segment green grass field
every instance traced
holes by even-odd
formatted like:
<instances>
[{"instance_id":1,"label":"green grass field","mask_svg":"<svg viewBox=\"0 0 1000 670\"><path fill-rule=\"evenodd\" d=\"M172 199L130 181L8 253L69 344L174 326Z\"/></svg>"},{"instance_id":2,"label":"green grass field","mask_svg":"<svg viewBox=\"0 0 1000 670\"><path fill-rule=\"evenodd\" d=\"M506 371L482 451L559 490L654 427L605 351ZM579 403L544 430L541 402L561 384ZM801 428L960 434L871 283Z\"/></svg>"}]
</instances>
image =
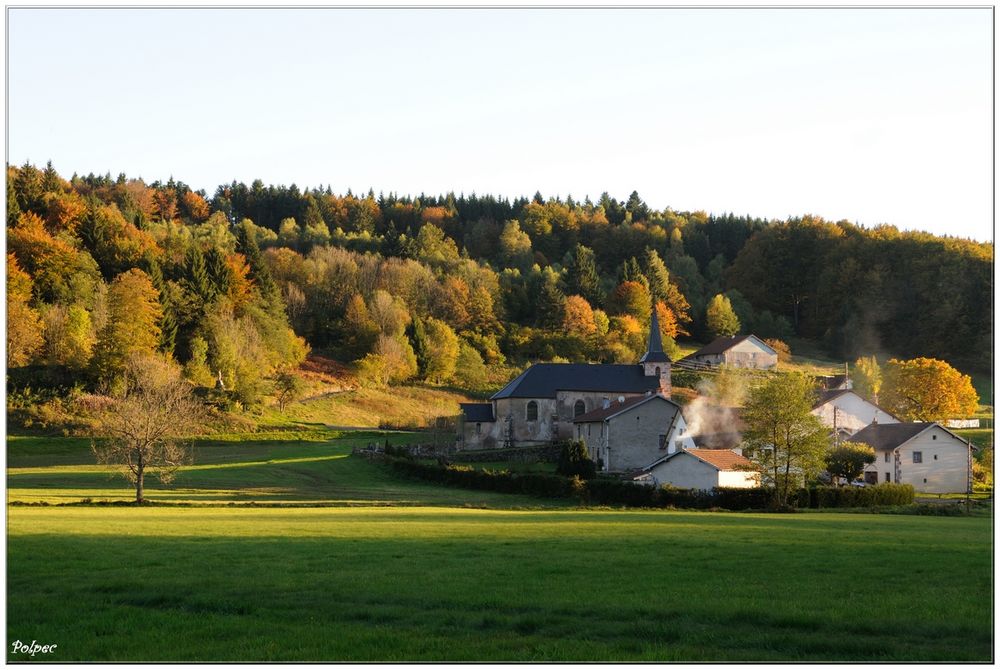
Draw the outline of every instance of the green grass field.
<instances>
[{"instance_id":1,"label":"green grass field","mask_svg":"<svg viewBox=\"0 0 1000 670\"><path fill-rule=\"evenodd\" d=\"M989 661L992 657L992 518L907 516L846 513L770 514L581 509L571 503L442 487L397 477L379 464L348 455L351 449L385 435L312 431L232 436L197 442L194 465L182 471L173 488L149 487L150 500L192 505L132 507L80 505L8 507L8 639L60 645L45 661L370 661L445 660L542 661ZM15 437L8 440L8 500L49 503L130 499L128 484L92 464L86 439ZM398 433L388 436L396 444L424 436Z\"/></svg>"},{"instance_id":2,"label":"green grass field","mask_svg":"<svg viewBox=\"0 0 1000 670\"><path fill-rule=\"evenodd\" d=\"M355 504L430 505L510 507L566 505L562 502L488 492L469 492L396 477L383 467L349 455L354 447L388 439L395 444L426 441L427 434L314 431L243 435L195 442L193 465L181 469L171 487L164 487L154 478L147 479L146 498L153 502L196 503L260 502L347 505ZM88 440L76 438L8 437L8 502L75 503L87 499L97 502L134 500L134 493L125 480L107 468L94 464Z\"/></svg>"},{"instance_id":3,"label":"green grass field","mask_svg":"<svg viewBox=\"0 0 1000 670\"><path fill-rule=\"evenodd\" d=\"M592 660L733 661L742 660L987 661L992 654L990 522L986 519L833 514L783 515L621 511L513 511L418 508L229 509L221 508L13 508L9 510L8 571L8 638L59 643L58 660L223 660Z\"/></svg>"}]
</instances>

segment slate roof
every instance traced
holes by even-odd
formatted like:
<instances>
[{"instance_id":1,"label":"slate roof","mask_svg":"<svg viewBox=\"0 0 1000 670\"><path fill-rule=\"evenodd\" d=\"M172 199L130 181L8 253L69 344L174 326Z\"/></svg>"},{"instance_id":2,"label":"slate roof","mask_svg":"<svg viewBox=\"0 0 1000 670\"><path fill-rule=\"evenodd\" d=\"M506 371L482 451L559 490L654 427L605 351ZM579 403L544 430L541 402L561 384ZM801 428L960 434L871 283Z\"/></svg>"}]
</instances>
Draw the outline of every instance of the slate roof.
<instances>
[{"instance_id":1,"label":"slate roof","mask_svg":"<svg viewBox=\"0 0 1000 670\"><path fill-rule=\"evenodd\" d=\"M671 363L670 359L663 350L662 341L655 304L654 305L651 314L651 320L650 331L647 350L640 359L639 363L653 363L660 362Z\"/></svg>"},{"instance_id":2,"label":"slate roof","mask_svg":"<svg viewBox=\"0 0 1000 670\"><path fill-rule=\"evenodd\" d=\"M724 432L696 435L691 438L697 448L714 449L729 449L739 447L742 442L742 433L733 431L735 432Z\"/></svg>"},{"instance_id":3,"label":"slate roof","mask_svg":"<svg viewBox=\"0 0 1000 670\"><path fill-rule=\"evenodd\" d=\"M557 391L585 391L615 393L638 393L655 392L659 387L659 379L653 376L645 376L643 366L636 364L573 364L539 363L530 367L490 398L493 400L507 398L555 398Z\"/></svg>"},{"instance_id":4,"label":"slate roof","mask_svg":"<svg viewBox=\"0 0 1000 670\"><path fill-rule=\"evenodd\" d=\"M627 399L623 402L619 403L617 400L611 403L608 408L599 408L578 416L574 419L574 423L582 423L603 421L631 408L642 404L655 398L659 398L674 406L675 413L680 410L679 405L664 396L658 394L647 396L639 396Z\"/></svg>"},{"instance_id":5,"label":"slate roof","mask_svg":"<svg viewBox=\"0 0 1000 670\"><path fill-rule=\"evenodd\" d=\"M465 416L466 421L475 422L495 422L492 403L460 403L460 408Z\"/></svg>"},{"instance_id":6,"label":"slate roof","mask_svg":"<svg viewBox=\"0 0 1000 670\"><path fill-rule=\"evenodd\" d=\"M868 426L854 434L851 438L851 442L862 442L867 444L877 451L892 450L933 426L934 422L920 422L916 423L874 424Z\"/></svg>"},{"instance_id":7,"label":"slate roof","mask_svg":"<svg viewBox=\"0 0 1000 670\"><path fill-rule=\"evenodd\" d=\"M835 389L845 384L848 379L848 375L844 374L817 376L816 379L819 384L823 386L824 389L829 390Z\"/></svg>"},{"instance_id":8,"label":"slate roof","mask_svg":"<svg viewBox=\"0 0 1000 670\"><path fill-rule=\"evenodd\" d=\"M694 353L685 357L688 358L693 358L697 356L710 356L716 354L720 354L734 347L741 342L748 340L752 337L769 349L771 349L765 342L755 335L738 335L735 337L727 337L725 335L716 338Z\"/></svg>"}]
</instances>

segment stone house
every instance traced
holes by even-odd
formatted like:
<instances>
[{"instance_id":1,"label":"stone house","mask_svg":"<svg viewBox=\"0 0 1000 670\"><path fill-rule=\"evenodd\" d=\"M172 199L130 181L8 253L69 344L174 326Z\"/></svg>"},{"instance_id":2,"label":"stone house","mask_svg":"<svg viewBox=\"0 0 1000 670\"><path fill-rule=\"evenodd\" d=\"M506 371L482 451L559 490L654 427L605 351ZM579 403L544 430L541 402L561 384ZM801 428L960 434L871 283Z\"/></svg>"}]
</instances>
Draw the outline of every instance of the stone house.
<instances>
[{"instance_id":1,"label":"stone house","mask_svg":"<svg viewBox=\"0 0 1000 670\"><path fill-rule=\"evenodd\" d=\"M679 367L690 363L696 366L707 366L716 367L722 365L741 368L772 369L776 367L778 360L776 351L753 334L733 337L718 337L712 342L678 362Z\"/></svg>"},{"instance_id":2,"label":"stone house","mask_svg":"<svg viewBox=\"0 0 1000 670\"><path fill-rule=\"evenodd\" d=\"M900 421L894 416L850 390L840 390L819 391L812 413L820 418L825 425L838 434L839 439L848 438L873 423L882 424L896 424Z\"/></svg>"},{"instance_id":3,"label":"stone house","mask_svg":"<svg viewBox=\"0 0 1000 670\"><path fill-rule=\"evenodd\" d=\"M490 398L489 403L462 403L458 430L458 447L464 449L482 449L532 445L573 438L575 433L573 423L575 418L619 400L658 394L669 398L671 393L671 361L663 350L657 316L653 309L647 350L637 364L571 364L541 363L532 365Z\"/></svg>"},{"instance_id":4,"label":"stone house","mask_svg":"<svg viewBox=\"0 0 1000 670\"><path fill-rule=\"evenodd\" d=\"M574 437L584 443L591 458L605 471L621 472L641 469L666 454L674 452L687 446L694 446L690 438L685 436L686 424L679 405L659 393L626 399L622 397L599 408L576 417L574 421L576 432Z\"/></svg>"},{"instance_id":5,"label":"stone house","mask_svg":"<svg viewBox=\"0 0 1000 670\"><path fill-rule=\"evenodd\" d=\"M873 424L852 435L852 440L866 443L873 447L876 453L876 461L865 468L865 481L870 484L889 482L911 484L918 492L939 493L965 493L971 485L972 453L975 447L936 422L915 423Z\"/></svg>"},{"instance_id":6,"label":"stone house","mask_svg":"<svg viewBox=\"0 0 1000 670\"><path fill-rule=\"evenodd\" d=\"M714 488L752 488L760 485L760 475L750 460L732 450L718 449L685 448L674 453L665 455L644 468L644 472L649 474L649 483L655 486L670 485L678 488L710 490Z\"/></svg>"}]
</instances>

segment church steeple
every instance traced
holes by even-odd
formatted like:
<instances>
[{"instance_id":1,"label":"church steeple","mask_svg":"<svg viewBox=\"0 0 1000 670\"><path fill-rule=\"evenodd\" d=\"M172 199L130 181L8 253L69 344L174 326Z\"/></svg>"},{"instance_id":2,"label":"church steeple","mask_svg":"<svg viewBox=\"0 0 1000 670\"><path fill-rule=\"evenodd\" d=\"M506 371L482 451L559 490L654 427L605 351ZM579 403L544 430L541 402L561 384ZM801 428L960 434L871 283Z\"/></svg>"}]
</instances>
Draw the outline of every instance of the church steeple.
<instances>
[{"instance_id":1,"label":"church steeple","mask_svg":"<svg viewBox=\"0 0 1000 670\"><path fill-rule=\"evenodd\" d=\"M644 375L648 377L657 377L659 381L657 392L669 398L672 392L671 377L671 360L663 350L662 340L658 320L655 301L654 300L650 323L650 331L647 350L638 363L643 367Z\"/></svg>"},{"instance_id":2,"label":"church steeple","mask_svg":"<svg viewBox=\"0 0 1000 670\"><path fill-rule=\"evenodd\" d=\"M658 320L655 301L651 313L650 331L647 350L639 362L644 364L652 362L656 363L665 362L669 364L670 360L663 350L662 340Z\"/></svg>"}]
</instances>

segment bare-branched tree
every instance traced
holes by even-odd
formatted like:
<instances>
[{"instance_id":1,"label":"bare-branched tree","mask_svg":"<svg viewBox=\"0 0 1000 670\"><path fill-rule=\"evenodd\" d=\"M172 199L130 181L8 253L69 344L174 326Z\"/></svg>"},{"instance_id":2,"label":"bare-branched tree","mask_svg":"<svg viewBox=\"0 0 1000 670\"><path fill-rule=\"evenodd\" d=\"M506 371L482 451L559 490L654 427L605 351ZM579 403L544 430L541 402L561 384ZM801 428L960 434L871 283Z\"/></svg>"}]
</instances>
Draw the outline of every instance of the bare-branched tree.
<instances>
[{"instance_id":1,"label":"bare-branched tree","mask_svg":"<svg viewBox=\"0 0 1000 670\"><path fill-rule=\"evenodd\" d=\"M96 432L102 439L92 442L92 449L99 463L118 467L126 478L135 486L137 504L144 503L144 478L153 472L164 485L170 482L179 467L191 461L191 448L182 441L197 432L205 420L204 406L192 393L192 385L181 377L180 368L173 362L158 356L134 355L126 360L121 381L112 392L113 404L101 415Z\"/></svg>"}]
</instances>

